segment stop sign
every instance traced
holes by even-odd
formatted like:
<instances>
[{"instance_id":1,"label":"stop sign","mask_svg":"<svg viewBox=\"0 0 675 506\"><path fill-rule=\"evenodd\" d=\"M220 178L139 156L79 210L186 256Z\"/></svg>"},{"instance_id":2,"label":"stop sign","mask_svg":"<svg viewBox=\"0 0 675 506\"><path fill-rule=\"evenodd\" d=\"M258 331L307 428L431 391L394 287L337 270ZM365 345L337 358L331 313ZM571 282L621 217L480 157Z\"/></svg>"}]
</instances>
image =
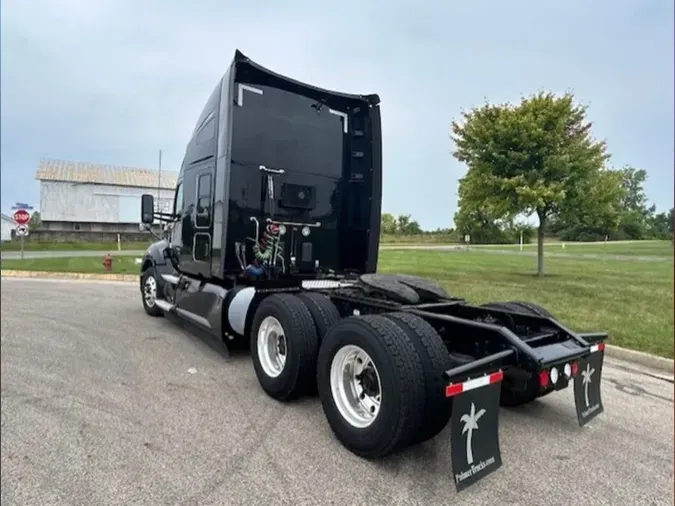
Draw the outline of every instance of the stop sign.
<instances>
[{"instance_id":1,"label":"stop sign","mask_svg":"<svg viewBox=\"0 0 675 506\"><path fill-rule=\"evenodd\" d=\"M13 218L15 222L19 225L26 225L30 222L31 218L31 217L28 211L22 209L18 209L13 215Z\"/></svg>"}]
</instances>

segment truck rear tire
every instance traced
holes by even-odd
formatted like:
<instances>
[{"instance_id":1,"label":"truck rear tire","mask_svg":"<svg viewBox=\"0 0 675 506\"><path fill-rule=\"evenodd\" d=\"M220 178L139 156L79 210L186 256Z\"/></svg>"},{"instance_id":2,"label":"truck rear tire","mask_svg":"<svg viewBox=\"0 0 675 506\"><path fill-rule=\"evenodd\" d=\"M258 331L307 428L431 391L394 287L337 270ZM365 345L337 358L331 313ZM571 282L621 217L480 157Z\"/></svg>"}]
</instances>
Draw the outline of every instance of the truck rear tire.
<instances>
[{"instance_id":1,"label":"truck rear tire","mask_svg":"<svg viewBox=\"0 0 675 506\"><path fill-rule=\"evenodd\" d=\"M421 361L414 345L403 330L391 320L381 315L350 316L335 324L326 335L320 347L317 365L317 382L324 413L333 432L343 445L357 455L370 459L382 457L402 450L412 443L421 425L423 413L425 388Z\"/></svg>"},{"instance_id":2,"label":"truck rear tire","mask_svg":"<svg viewBox=\"0 0 675 506\"><path fill-rule=\"evenodd\" d=\"M321 293L305 292L301 292L297 296L307 307L311 314L316 327L319 342L321 342L330 328L341 319L338 310L329 297Z\"/></svg>"},{"instance_id":3,"label":"truck rear tire","mask_svg":"<svg viewBox=\"0 0 675 506\"><path fill-rule=\"evenodd\" d=\"M256 375L262 388L269 396L280 401L288 401L307 393L316 380L316 362L318 351L318 339L315 326L310 312L306 305L296 296L288 294L274 294L265 298L258 307L253 318L250 337L252 359Z\"/></svg>"},{"instance_id":4,"label":"truck rear tire","mask_svg":"<svg viewBox=\"0 0 675 506\"><path fill-rule=\"evenodd\" d=\"M555 316L551 312L539 305L534 303L521 301L510 301L509 304L517 307L520 312L532 314L538 316L550 318L556 320Z\"/></svg>"},{"instance_id":5,"label":"truck rear tire","mask_svg":"<svg viewBox=\"0 0 675 506\"><path fill-rule=\"evenodd\" d=\"M403 312L383 314L394 322L405 331L409 339L415 346L421 361L425 385L424 405L422 422L413 443L422 443L431 439L443 430L449 421L452 413L452 400L445 398L445 383L443 377L443 373L452 367L452 360L446 348L436 330L427 322L418 316Z\"/></svg>"},{"instance_id":6,"label":"truck rear tire","mask_svg":"<svg viewBox=\"0 0 675 506\"><path fill-rule=\"evenodd\" d=\"M149 267L141 274L141 291L143 308L148 315L155 317L163 316L164 314L163 310L158 307L155 302L157 299L160 285L157 279L156 271L154 267Z\"/></svg>"}]
</instances>

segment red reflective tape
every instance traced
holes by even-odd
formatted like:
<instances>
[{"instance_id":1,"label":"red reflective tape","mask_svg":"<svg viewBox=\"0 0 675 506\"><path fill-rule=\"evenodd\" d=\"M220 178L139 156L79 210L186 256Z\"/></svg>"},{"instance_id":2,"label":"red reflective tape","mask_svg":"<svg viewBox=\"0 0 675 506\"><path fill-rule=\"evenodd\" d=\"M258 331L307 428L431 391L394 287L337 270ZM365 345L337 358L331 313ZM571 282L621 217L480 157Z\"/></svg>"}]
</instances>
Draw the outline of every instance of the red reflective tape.
<instances>
[{"instance_id":1,"label":"red reflective tape","mask_svg":"<svg viewBox=\"0 0 675 506\"><path fill-rule=\"evenodd\" d=\"M468 380L462 383L452 384L446 386L446 397L451 397L467 391L486 386L502 381L503 377L503 372L499 371L495 373L477 378Z\"/></svg>"},{"instance_id":2,"label":"red reflective tape","mask_svg":"<svg viewBox=\"0 0 675 506\"><path fill-rule=\"evenodd\" d=\"M592 345L590 348L590 352L592 353L605 350L605 343L599 343L595 345Z\"/></svg>"},{"instance_id":3,"label":"red reflective tape","mask_svg":"<svg viewBox=\"0 0 675 506\"><path fill-rule=\"evenodd\" d=\"M503 379L503 371L499 371L490 375L490 382L491 384L502 381Z\"/></svg>"},{"instance_id":4,"label":"red reflective tape","mask_svg":"<svg viewBox=\"0 0 675 506\"><path fill-rule=\"evenodd\" d=\"M463 384L459 383L460 384L451 384L446 386L446 397L451 397L458 394L463 392Z\"/></svg>"}]
</instances>

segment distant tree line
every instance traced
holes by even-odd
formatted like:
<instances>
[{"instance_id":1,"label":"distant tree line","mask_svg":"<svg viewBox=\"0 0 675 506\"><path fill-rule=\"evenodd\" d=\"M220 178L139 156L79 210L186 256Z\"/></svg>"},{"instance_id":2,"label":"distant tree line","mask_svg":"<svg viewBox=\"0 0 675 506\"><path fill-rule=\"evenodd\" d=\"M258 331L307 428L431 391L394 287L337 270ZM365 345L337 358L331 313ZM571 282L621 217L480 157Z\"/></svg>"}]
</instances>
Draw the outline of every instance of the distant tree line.
<instances>
[{"instance_id":1,"label":"distant tree line","mask_svg":"<svg viewBox=\"0 0 675 506\"><path fill-rule=\"evenodd\" d=\"M638 240L649 239L673 240L673 233L674 208L664 212L657 213L654 205L649 205L644 189L644 185L647 175L645 170L631 167L625 167L619 170L621 191L619 192L616 215L612 219L608 220L598 216L579 214L555 217L550 220L545 228L546 234L556 236L565 241Z\"/></svg>"},{"instance_id":2,"label":"distant tree line","mask_svg":"<svg viewBox=\"0 0 675 506\"><path fill-rule=\"evenodd\" d=\"M587 118L587 107L578 103L570 92L561 96L548 92L541 92L522 98L518 104L485 104L462 113L459 119L451 123L451 135L455 145L453 156L469 168L459 183L459 210L455 219L458 228L504 223L522 216L537 216L537 275L544 275L544 240L547 233L555 233L565 240L640 239L672 236L672 220L648 206L643 187L646 171L628 167L616 169L609 164L610 156L606 142L592 137L592 124Z\"/></svg>"},{"instance_id":3,"label":"distant tree line","mask_svg":"<svg viewBox=\"0 0 675 506\"><path fill-rule=\"evenodd\" d=\"M381 234L392 235L418 235L424 233L421 228L418 222L412 219L410 215L403 215L395 216L390 213L382 213L381 220Z\"/></svg>"},{"instance_id":4,"label":"distant tree line","mask_svg":"<svg viewBox=\"0 0 675 506\"><path fill-rule=\"evenodd\" d=\"M615 208L609 213L601 208L590 212L570 212L553 215L546 221L544 228L544 237L555 237L564 241L591 242L609 240L643 240L650 239L673 240L674 209L658 213L654 205L649 205L644 189L644 185L647 175L645 170L626 167L614 171L618 176L619 191ZM536 231L535 227L518 223L508 219L493 219L489 213L479 207L463 206L455 215L456 234L459 236L470 235L472 243L493 244L517 242L523 229L524 242L530 242L535 236Z\"/></svg>"},{"instance_id":5,"label":"distant tree line","mask_svg":"<svg viewBox=\"0 0 675 506\"><path fill-rule=\"evenodd\" d=\"M535 228L531 226L517 223L498 223L490 222L476 227L474 223L470 228L453 228L438 228L434 230L423 230L417 221L412 219L411 215L402 215L396 216L390 213L382 213L381 234L385 235L408 236L424 235L429 236L444 236L448 241L457 242L464 242L466 234L470 236L470 242L476 244L502 244L519 242L522 231L524 243L530 243L535 233Z\"/></svg>"},{"instance_id":6,"label":"distant tree line","mask_svg":"<svg viewBox=\"0 0 675 506\"><path fill-rule=\"evenodd\" d=\"M555 236L566 241L583 241L661 239L673 239L673 209L657 213L654 205L649 205L644 189L647 174L645 170L627 166L619 169L609 165L610 155L605 141L595 139L591 132L592 123L587 119L587 107L577 103L571 92L560 96L546 91L522 98L518 104L485 104L464 112L451 126L451 136L455 146L453 156L469 168L458 186L458 210L454 217L455 229L444 231L461 242L468 235L472 243L510 243L537 239L537 274L544 275L544 241L547 236ZM408 215L396 217L385 213L382 218L382 233L405 235L423 233L419 224ZM536 218L536 229L523 221L531 217Z\"/></svg>"}]
</instances>

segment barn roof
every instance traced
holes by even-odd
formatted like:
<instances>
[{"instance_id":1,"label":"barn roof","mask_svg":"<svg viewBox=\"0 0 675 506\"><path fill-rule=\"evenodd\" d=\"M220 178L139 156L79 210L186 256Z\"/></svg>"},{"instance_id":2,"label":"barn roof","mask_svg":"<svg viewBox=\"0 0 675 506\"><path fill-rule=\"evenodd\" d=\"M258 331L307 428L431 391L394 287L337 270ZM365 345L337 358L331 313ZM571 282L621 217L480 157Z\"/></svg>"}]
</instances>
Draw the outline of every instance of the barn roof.
<instances>
[{"instance_id":1,"label":"barn roof","mask_svg":"<svg viewBox=\"0 0 675 506\"><path fill-rule=\"evenodd\" d=\"M104 184L111 185L150 188L158 188L158 170L84 162L45 159L41 159L36 176L37 181L54 181L80 183ZM161 189L175 189L178 173L174 171L161 170Z\"/></svg>"},{"instance_id":2,"label":"barn roof","mask_svg":"<svg viewBox=\"0 0 675 506\"><path fill-rule=\"evenodd\" d=\"M5 213L0 213L2 220L4 220L9 222L14 223L14 222L13 218L9 216L4 214Z\"/></svg>"}]
</instances>

